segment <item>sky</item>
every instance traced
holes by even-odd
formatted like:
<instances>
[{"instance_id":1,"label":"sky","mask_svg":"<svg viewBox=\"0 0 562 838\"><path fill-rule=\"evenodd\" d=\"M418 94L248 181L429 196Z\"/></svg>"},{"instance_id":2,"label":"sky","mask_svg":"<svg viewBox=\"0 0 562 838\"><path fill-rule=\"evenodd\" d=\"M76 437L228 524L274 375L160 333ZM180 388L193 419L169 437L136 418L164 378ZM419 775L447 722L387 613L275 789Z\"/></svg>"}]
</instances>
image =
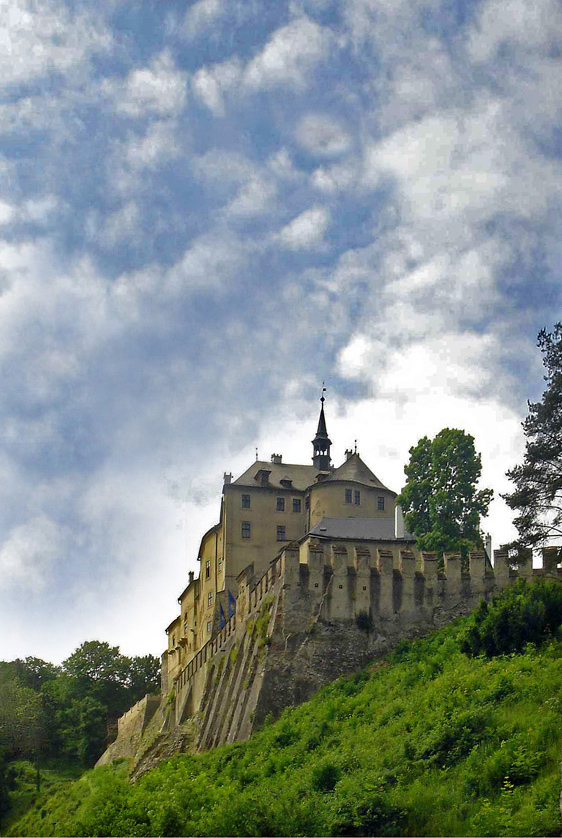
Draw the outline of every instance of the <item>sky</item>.
<instances>
[{"instance_id":1,"label":"sky","mask_svg":"<svg viewBox=\"0 0 562 838\"><path fill-rule=\"evenodd\" d=\"M336 466L353 443L381 481L399 492L410 447L448 426L472 433L483 463L482 487L493 487L496 496L483 527L497 546L514 537L510 513L499 494L510 488L504 473L522 457L527 399L539 400L544 384L536 332L561 320L562 210L562 6L559 0L129 0L10 0L0 14L0 660L31 655L59 663L85 640L106 640L126 654L161 654L189 569L196 570L200 535L217 520L224 472L242 473L255 458L281 452L286 462L310 463L322 381L327 385L326 417Z\"/></svg>"}]
</instances>

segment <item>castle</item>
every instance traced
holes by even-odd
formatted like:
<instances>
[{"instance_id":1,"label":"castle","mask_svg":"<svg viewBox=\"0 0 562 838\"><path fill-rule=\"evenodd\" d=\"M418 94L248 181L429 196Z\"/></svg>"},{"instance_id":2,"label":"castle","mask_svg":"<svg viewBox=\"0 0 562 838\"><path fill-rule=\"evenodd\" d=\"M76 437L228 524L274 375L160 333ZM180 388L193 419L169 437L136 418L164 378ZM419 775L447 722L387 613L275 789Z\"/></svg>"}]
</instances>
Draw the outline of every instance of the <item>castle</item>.
<instances>
[{"instance_id":1,"label":"castle","mask_svg":"<svg viewBox=\"0 0 562 838\"><path fill-rule=\"evenodd\" d=\"M342 465L332 467L323 396L310 465L284 464L281 455L273 454L270 462L256 460L237 480L225 474L219 522L204 534L199 548L200 574L189 573L188 584L179 597L180 615L167 627L168 647L162 657L162 695L145 697L119 720L117 737L97 763L102 765L118 757L131 757L134 777L179 750L199 750L245 739L270 716L275 717L287 706L299 704L332 679L361 668L405 638L420 636L472 610L482 598L489 598L519 576L532 579L546 574L559 579L557 547L543 550L544 568L534 570L528 556L515 571L505 548L494 551L494 567L485 551L473 551L465 568L458 553L445 554L441 565L434 553L419 552L414 538L406 532L396 493L383 485L355 450L347 450Z\"/></svg>"},{"instance_id":2,"label":"castle","mask_svg":"<svg viewBox=\"0 0 562 838\"><path fill-rule=\"evenodd\" d=\"M280 551L290 543L298 543L303 551L312 539L328 543L364 542L391 550L397 566L400 548L416 552L415 538L405 532L400 508L395 505L396 493L385 486L366 465L356 451L346 450L344 463L335 469L331 461L331 441L328 435L322 394L320 414L314 439L311 465L285 464L280 454L272 454L269 462L257 460L234 482L231 474L225 474L219 521L203 535L199 550L200 572L198 578L190 571L188 585L179 596L180 614L167 628L168 647L162 658L163 688L165 692L203 646L214 639L235 611L239 576L246 567L252 566L255 577L263 575Z\"/></svg>"}]
</instances>

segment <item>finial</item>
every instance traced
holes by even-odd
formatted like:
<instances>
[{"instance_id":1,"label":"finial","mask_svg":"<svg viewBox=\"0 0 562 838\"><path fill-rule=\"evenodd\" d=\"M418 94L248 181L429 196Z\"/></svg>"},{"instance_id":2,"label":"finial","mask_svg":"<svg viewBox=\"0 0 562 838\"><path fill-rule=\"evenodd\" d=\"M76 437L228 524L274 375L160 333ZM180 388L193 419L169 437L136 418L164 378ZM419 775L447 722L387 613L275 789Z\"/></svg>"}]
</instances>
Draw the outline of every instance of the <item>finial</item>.
<instances>
[{"instance_id":1,"label":"finial","mask_svg":"<svg viewBox=\"0 0 562 838\"><path fill-rule=\"evenodd\" d=\"M357 454L357 438L354 442L354 454Z\"/></svg>"},{"instance_id":2,"label":"finial","mask_svg":"<svg viewBox=\"0 0 562 838\"><path fill-rule=\"evenodd\" d=\"M256 461L258 461L258 447L255 448L255 453Z\"/></svg>"},{"instance_id":3,"label":"finial","mask_svg":"<svg viewBox=\"0 0 562 838\"><path fill-rule=\"evenodd\" d=\"M323 380L322 385L321 399L320 400L322 403L323 404L325 400L324 394L326 391L325 383Z\"/></svg>"}]
</instances>

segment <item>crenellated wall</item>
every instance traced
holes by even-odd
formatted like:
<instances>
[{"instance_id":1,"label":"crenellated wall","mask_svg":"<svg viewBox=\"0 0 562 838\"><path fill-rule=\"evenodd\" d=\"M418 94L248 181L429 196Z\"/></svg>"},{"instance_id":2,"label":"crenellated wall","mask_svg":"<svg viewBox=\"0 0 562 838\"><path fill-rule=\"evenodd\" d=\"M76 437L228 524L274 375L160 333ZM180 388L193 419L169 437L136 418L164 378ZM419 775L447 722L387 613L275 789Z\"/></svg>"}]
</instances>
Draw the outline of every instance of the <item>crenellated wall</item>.
<instances>
[{"instance_id":1,"label":"crenellated wall","mask_svg":"<svg viewBox=\"0 0 562 838\"><path fill-rule=\"evenodd\" d=\"M239 575L236 613L210 642L205 645L171 683L163 679L163 692L168 694L157 713L161 735L169 735L190 720L192 735L190 747L201 750L244 739L270 715L277 716L284 707L305 701L320 687L342 674L355 671L405 638L421 636L463 614L469 613L482 598L488 598L518 578L562 578L555 548L543 552L543 568L534 570L530 559L517 571L511 570L507 550L495 550L493 572L483 552L471 552L468 572L463 572L460 554L445 554L442 572L438 569L437 554L417 553L390 545L328 541L310 537L302 543L287 546L259 579L254 576L252 564ZM118 756L122 725L112 753Z\"/></svg>"}]
</instances>

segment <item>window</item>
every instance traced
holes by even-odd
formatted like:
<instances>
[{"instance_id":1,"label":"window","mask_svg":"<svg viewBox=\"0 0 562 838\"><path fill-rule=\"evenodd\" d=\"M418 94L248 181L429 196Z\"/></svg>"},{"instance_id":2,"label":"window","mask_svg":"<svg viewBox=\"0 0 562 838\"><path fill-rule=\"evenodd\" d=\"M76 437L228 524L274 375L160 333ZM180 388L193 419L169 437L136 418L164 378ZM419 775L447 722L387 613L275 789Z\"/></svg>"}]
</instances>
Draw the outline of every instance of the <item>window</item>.
<instances>
[{"instance_id":1,"label":"window","mask_svg":"<svg viewBox=\"0 0 562 838\"><path fill-rule=\"evenodd\" d=\"M351 504L352 502L352 490L350 489L345 489L345 503L347 504Z\"/></svg>"},{"instance_id":2,"label":"window","mask_svg":"<svg viewBox=\"0 0 562 838\"><path fill-rule=\"evenodd\" d=\"M276 511L285 511L285 498L283 497L277 497L276 500Z\"/></svg>"},{"instance_id":3,"label":"window","mask_svg":"<svg viewBox=\"0 0 562 838\"><path fill-rule=\"evenodd\" d=\"M356 490L355 489L354 496L354 504L356 505L360 505L360 491Z\"/></svg>"},{"instance_id":4,"label":"window","mask_svg":"<svg viewBox=\"0 0 562 838\"><path fill-rule=\"evenodd\" d=\"M212 630L212 621L208 621L207 624L207 633L210 634Z\"/></svg>"},{"instance_id":5,"label":"window","mask_svg":"<svg viewBox=\"0 0 562 838\"><path fill-rule=\"evenodd\" d=\"M308 509L310 508L310 498L308 495L305 500L305 508Z\"/></svg>"},{"instance_id":6,"label":"window","mask_svg":"<svg viewBox=\"0 0 562 838\"><path fill-rule=\"evenodd\" d=\"M251 536L251 526L250 522L242 522L241 527L241 534L242 538L250 538Z\"/></svg>"},{"instance_id":7,"label":"window","mask_svg":"<svg viewBox=\"0 0 562 838\"><path fill-rule=\"evenodd\" d=\"M218 572L220 573L222 570L223 562L223 558L221 557L219 557L218 562Z\"/></svg>"},{"instance_id":8,"label":"window","mask_svg":"<svg viewBox=\"0 0 562 838\"><path fill-rule=\"evenodd\" d=\"M385 500L384 496L381 496L377 497L377 508L379 511L383 511L385 507Z\"/></svg>"},{"instance_id":9,"label":"window","mask_svg":"<svg viewBox=\"0 0 562 838\"><path fill-rule=\"evenodd\" d=\"M292 503L292 507L293 513L300 513L302 508L301 499L299 498L293 498Z\"/></svg>"},{"instance_id":10,"label":"window","mask_svg":"<svg viewBox=\"0 0 562 838\"><path fill-rule=\"evenodd\" d=\"M208 606L212 606L213 602L213 592L209 592L208 595Z\"/></svg>"},{"instance_id":11,"label":"window","mask_svg":"<svg viewBox=\"0 0 562 838\"><path fill-rule=\"evenodd\" d=\"M282 541L286 540L286 527L284 526L277 526L277 541Z\"/></svg>"},{"instance_id":12,"label":"window","mask_svg":"<svg viewBox=\"0 0 562 838\"><path fill-rule=\"evenodd\" d=\"M173 648L175 645L175 635L172 635L172 644L171 644Z\"/></svg>"},{"instance_id":13,"label":"window","mask_svg":"<svg viewBox=\"0 0 562 838\"><path fill-rule=\"evenodd\" d=\"M208 579L210 578L210 560L207 560L205 566L205 578Z\"/></svg>"},{"instance_id":14,"label":"window","mask_svg":"<svg viewBox=\"0 0 562 838\"><path fill-rule=\"evenodd\" d=\"M251 506L251 498L250 494L242 494L241 499L241 507L244 508L249 509Z\"/></svg>"}]
</instances>

